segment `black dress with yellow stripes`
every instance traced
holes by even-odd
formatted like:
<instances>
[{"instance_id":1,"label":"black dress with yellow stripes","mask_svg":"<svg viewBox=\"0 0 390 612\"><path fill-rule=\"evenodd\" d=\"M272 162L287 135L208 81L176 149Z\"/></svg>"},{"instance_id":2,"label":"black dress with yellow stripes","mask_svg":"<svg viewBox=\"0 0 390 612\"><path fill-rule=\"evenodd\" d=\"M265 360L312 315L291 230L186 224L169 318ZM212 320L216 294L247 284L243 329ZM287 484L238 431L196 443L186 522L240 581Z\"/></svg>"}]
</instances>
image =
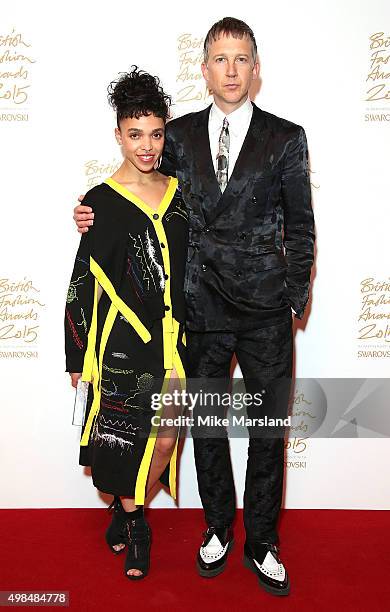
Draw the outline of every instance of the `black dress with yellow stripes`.
<instances>
[{"instance_id":1,"label":"black dress with yellow stripes","mask_svg":"<svg viewBox=\"0 0 390 612\"><path fill-rule=\"evenodd\" d=\"M173 369L177 372L182 385L185 379L184 348L185 341L184 332L185 308L183 288L188 236L188 216L175 178L170 177L166 192L157 209L153 209L112 178L88 191L83 202L93 208L95 215L94 224L81 239L68 292L65 319L66 371L82 373L82 379L90 382L86 415L81 435L80 464L90 466L94 485L103 492L134 497L136 505L144 502L146 482L153 453L161 408L151 406L151 396L167 388ZM175 450L162 480L169 484L172 496L176 497L176 468L177 440Z\"/></svg>"}]
</instances>

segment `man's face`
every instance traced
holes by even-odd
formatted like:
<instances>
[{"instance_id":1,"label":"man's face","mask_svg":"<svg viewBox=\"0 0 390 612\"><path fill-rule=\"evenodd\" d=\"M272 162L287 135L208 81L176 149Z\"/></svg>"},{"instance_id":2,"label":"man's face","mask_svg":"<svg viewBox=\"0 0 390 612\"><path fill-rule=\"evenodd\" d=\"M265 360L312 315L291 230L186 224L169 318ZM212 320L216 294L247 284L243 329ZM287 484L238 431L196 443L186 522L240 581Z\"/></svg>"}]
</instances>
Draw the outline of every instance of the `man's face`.
<instances>
[{"instance_id":1,"label":"man's face","mask_svg":"<svg viewBox=\"0 0 390 612\"><path fill-rule=\"evenodd\" d=\"M259 71L259 64L253 62L252 44L250 38L245 36L241 39L223 35L217 40L212 42L209 48L209 55L207 63L201 66L203 75L216 103L225 114L232 112L242 104L247 97L252 80L258 77Z\"/></svg>"}]
</instances>

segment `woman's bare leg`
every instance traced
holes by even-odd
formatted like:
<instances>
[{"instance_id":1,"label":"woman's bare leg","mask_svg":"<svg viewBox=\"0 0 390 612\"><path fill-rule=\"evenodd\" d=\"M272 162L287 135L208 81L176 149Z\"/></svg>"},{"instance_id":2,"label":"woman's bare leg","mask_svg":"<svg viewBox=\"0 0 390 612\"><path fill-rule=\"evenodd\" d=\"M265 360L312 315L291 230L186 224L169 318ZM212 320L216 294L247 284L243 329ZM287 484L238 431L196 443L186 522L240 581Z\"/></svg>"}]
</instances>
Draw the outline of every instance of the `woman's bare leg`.
<instances>
[{"instance_id":1,"label":"woman's bare leg","mask_svg":"<svg viewBox=\"0 0 390 612\"><path fill-rule=\"evenodd\" d=\"M155 444L146 487L146 497L155 485L164 471L170 460L176 443L178 427L160 427ZM133 512L139 507L134 504L134 498L126 497L121 497L122 506L126 512ZM176 370L174 369L171 375L168 391L170 394L177 387L178 377ZM135 569L129 569L127 575L141 575L142 571ZM173 408L173 415L164 410L164 418L173 418L178 411ZM115 550L121 550L126 544L118 544Z\"/></svg>"}]
</instances>

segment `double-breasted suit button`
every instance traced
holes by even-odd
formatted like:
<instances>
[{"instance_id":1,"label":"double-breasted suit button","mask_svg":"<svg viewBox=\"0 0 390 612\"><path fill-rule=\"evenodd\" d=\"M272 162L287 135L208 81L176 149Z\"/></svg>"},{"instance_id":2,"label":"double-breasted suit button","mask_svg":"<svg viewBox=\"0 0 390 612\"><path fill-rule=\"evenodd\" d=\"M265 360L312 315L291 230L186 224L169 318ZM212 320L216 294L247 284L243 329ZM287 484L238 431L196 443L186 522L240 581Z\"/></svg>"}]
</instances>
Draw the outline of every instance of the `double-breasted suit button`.
<instances>
[{"instance_id":1,"label":"double-breasted suit button","mask_svg":"<svg viewBox=\"0 0 390 612\"><path fill-rule=\"evenodd\" d=\"M240 277L242 276L242 272L241 270L237 270L235 274L237 276L235 277Z\"/></svg>"},{"instance_id":2,"label":"double-breasted suit button","mask_svg":"<svg viewBox=\"0 0 390 612\"><path fill-rule=\"evenodd\" d=\"M201 269L202 267L202 271L206 271L207 270L207 266L204 264L202 264Z\"/></svg>"},{"instance_id":3,"label":"double-breasted suit button","mask_svg":"<svg viewBox=\"0 0 390 612\"><path fill-rule=\"evenodd\" d=\"M203 228L203 232L206 233L208 233L210 230L210 228L206 226L206 227Z\"/></svg>"},{"instance_id":4,"label":"double-breasted suit button","mask_svg":"<svg viewBox=\"0 0 390 612\"><path fill-rule=\"evenodd\" d=\"M239 236L240 238L240 239L244 240L246 238L246 234L247 233L243 232L242 233L241 232Z\"/></svg>"},{"instance_id":5,"label":"double-breasted suit button","mask_svg":"<svg viewBox=\"0 0 390 612\"><path fill-rule=\"evenodd\" d=\"M258 203L257 202L257 200L256 196L254 196L251 198L251 202L254 204Z\"/></svg>"}]
</instances>

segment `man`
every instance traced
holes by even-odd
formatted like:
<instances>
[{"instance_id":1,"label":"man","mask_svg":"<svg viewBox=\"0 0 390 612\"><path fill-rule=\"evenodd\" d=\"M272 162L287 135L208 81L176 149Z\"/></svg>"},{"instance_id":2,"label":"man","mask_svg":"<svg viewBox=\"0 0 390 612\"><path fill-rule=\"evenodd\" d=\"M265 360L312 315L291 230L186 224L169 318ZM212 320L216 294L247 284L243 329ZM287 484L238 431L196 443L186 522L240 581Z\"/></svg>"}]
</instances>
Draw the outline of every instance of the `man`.
<instances>
[{"instance_id":1,"label":"man","mask_svg":"<svg viewBox=\"0 0 390 612\"><path fill-rule=\"evenodd\" d=\"M263 111L249 101L248 90L259 73L256 42L252 30L241 20L225 18L212 26L205 39L202 73L214 98L213 104L204 110L175 119L167 125L162 172L177 175L190 216L190 232L186 279L188 378L228 379L233 355L237 357L246 384L264 387L270 382L292 377L292 311L301 319L308 299L310 272L313 261L314 231L305 133L301 127ZM244 503L244 520L246 535L244 564L257 574L261 586L274 595L287 595L290 588L288 575L278 555L277 523L282 495L284 463L284 437L257 437L250 427ZM212 578L223 571L233 540L231 527L235 512L235 492L227 437L193 436L199 490L208 527L197 557L199 575ZM86 217L81 206L75 210L79 228L87 226Z\"/></svg>"}]
</instances>

